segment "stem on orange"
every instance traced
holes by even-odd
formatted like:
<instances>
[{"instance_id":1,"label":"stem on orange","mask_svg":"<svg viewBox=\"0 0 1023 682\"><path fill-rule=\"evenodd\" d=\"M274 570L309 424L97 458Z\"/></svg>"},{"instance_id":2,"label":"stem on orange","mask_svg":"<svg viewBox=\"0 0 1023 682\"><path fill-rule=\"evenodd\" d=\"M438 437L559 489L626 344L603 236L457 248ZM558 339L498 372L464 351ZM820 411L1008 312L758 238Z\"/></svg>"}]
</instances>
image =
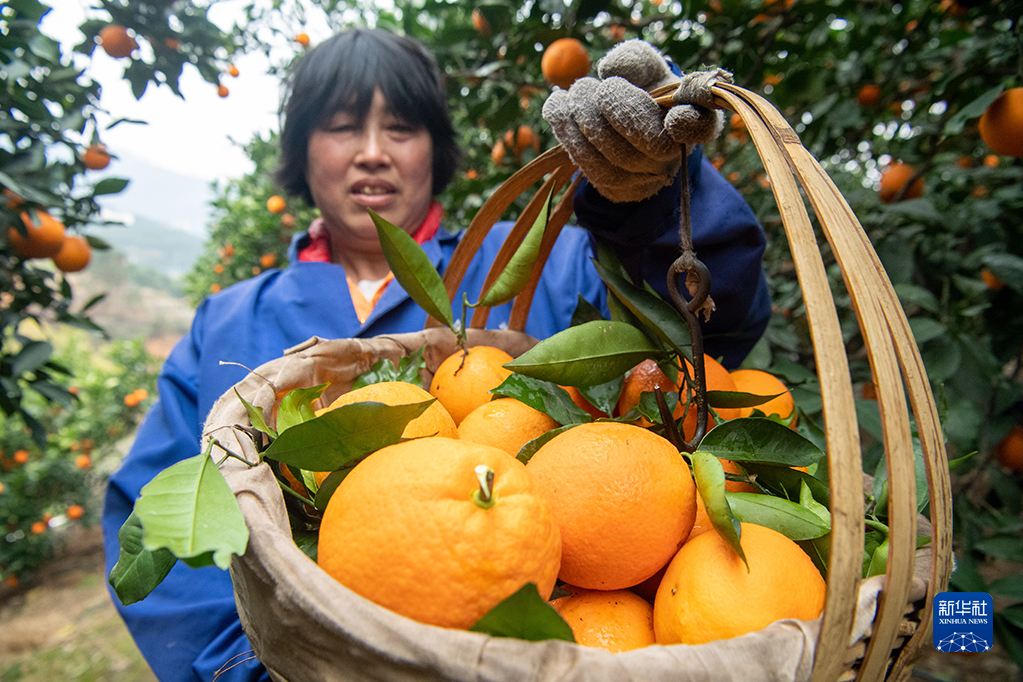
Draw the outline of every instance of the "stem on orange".
<instances>
[{"instance_id":1,"label":"stem on orange","mask_svg":"<svg viewBox=\"0 0 1023 682\"><path fill-rule=\"evenodd\" d=\"M472 499L481 509L488 509L493 506L496 501L493 494L493 486L495 475L493 470L487 466L482 464L477 466L473 469L478 481L479 489L472 492Z\"/></svg>"}]
</instances>

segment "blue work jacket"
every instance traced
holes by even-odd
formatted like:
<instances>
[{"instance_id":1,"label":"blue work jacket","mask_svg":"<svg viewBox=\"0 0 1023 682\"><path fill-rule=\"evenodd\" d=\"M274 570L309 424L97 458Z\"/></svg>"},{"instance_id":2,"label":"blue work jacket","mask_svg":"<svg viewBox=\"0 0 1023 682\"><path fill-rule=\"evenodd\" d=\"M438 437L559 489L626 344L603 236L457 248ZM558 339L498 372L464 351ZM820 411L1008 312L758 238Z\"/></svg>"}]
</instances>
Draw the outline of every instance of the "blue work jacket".
<instances>
[{"instance_id":1,"label":"blue work jacket","mask_svg":"<svg viewBox=\"0 0 1023 682\"><path fill-rule=\"evenodd\" d=\"M343 268L337 264L298 262L297 251L309 241L306 233L293 239L286 269L271 269L210 296L199 305L190 330L165 361L158 382L158 398L141 424L132 448L108 483L102 521L108 573L119 556L117 532L129 515L142 487L164 468L199 453L200 431L213 402L247 374L239 365L221 365L226 360L252 369L311 337L344 338L417 331L424 327L426 315L394 280L363 324L355 314ZM591 262L595 238L613 248L629 270L646 277L658 291L666 292L665 273L678 254L679 185L676 181L649 200L628 204L611 204L583 182L574 200L579 227L566 226L556 243L533 300L525 331L540 340L568 327L579 295L607 314L606 291ZM270 679L254 655L239 622L229 573L213 567L193 569L179 563L146 600L124 607L113 597L118 610L157 677L164 682L210 681L233 682ZM763 230L745 201L696 150L689 159L693 236L698 257L711 269L717 311L704 326L708 353L735 367L761 335L770 315L770 300L761 264L765 241ZM464 277L462 288L475 301L488 269L511 225L499 224L492 229ZM445 269L461 236L442 229L422 247L440 272ZM487 327L500 328L507 323L510 305L492 310Z\"/></svg>"}]
</instances>

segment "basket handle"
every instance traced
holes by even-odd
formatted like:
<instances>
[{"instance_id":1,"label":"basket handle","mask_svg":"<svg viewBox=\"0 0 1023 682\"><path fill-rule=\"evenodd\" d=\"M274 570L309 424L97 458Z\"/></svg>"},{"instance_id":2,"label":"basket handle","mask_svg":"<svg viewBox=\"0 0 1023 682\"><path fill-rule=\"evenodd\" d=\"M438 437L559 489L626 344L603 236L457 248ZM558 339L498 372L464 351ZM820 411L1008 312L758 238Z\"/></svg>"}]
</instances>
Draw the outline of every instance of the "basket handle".
<instances>
[{"instance_id":1,"label":"basket handle","mask_svg":"<svg viewBox=\"0 0 1023 682\"><path fill-rule=\"evenodd\" d=\"M559 144L538 156L505 180L477 211L447 266L443 279L449 298L453 300L471 262L493 225L519 196L547 175L552 175L535 194L517 221L488 272L481 295L489 289L506 266L531 227L546 197L558 192L577 170L570 160L566 151ZM574 182L551 214L538 257L525 288L516 298L508 329L523 331L530 304L541 272L554 241L571 214ZM470 328L482 328L486 322L488 309L477 308L470 323ZM426 328L440 326L440 322L428 316Z\"/></svg>"}]
</instances>

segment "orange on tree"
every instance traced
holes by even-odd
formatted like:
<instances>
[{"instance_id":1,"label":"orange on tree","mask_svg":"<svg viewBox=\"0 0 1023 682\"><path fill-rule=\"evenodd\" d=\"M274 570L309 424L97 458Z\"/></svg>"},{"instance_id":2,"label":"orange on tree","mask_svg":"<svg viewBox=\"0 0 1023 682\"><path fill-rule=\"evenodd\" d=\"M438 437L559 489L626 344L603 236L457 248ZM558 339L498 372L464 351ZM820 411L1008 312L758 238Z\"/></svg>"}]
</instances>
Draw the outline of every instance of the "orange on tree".
<instances>
[{"instance_id":1,"label":"orange on tree","mask_svg":"<svg viewBox=\"0 0 1023 682\"><path fill-rule=\"evenodd\" d=\"M85 454L80 454L75 457L74 463L76 468L83 469L89 468L91 465L91 459L89 455Z\"/></svg>"},{"instance_id":2,"label":"orange on tree","mask_svg":"<svg viewBox=\"0 0 1023 682\"><path fill-rule=\"evenodd\" d=\"M305 47L307 47L310 43L310 39L307 33L301 32L294 37L294 41Z\"/></svg>"},{"instance_id":3,"label":"orange on tree","mask_svg":"<svg viewBox=\"0 0 1023 682\"><path fill-rule=\"evenodd\" d=\"M231 64L228 69L228 74L233 77L237 77L241 74L237 66L233 64Z\"/></svg>"},{"instance_id":4,"label":"orange on tree","mask_svg":"<svg viewBox=\"0 0 1023 682\"><path fill-rule=\"evenodd\" d=\"M51 257L57 268L64 272L76 272L85 268L90 263L92 250L86 238L80 235L72 235L65 238L58 252Z\"/></svg>"},{"instance_id":5,"label":"orange on tree","mask_svg":"<svg viewBox=\"0 0 1023 682\"><path fill-rule=\"evenodd\" d=\"M980 277L989 290L998 291L1005 287L1005 283L990 270L986 268L980 272Z\"/></svg>"},{"instance_id":6,"label":"orange on tree","mask_svg":"<svg viewBox=\"0 0 1023 682\"><path fill-rule=\"evenodd\" d=\"M1023 471L1023 426L1016 424L1011 430L997 445L995 449L997 459L1002 466L1017 472Z\"/></svg>"},{"instance_id":7,"label":"orange on tree","mask_svg":"<svg viewBox=\"0 0 1023 682\"><path fill-rule=\"evenodd\" d=\"M86 168L93 170L100 170L104 169L109 165L111 158L106 149L105 145L97 143L90 145L82 155L82 160Z\"/></svg>"},{"instance_id":8,"label":"orange on tree","mask_svg":"<svg viewBox=\"0 0 1023 682\"><path fill-rule=\"evenodd\" d=\"M554 419L514 398L499 398L483 404L468 414L457 426L460 439L500 448L512 456L516 455L525 444L551 430L560 426Z\"/></svg>"},{"instance_id":9,"label":"orange on tree","mask_svg":"<svg viewBox=\"0 0 1023 682\"><path fill-rule=\"evenodd\" d=\"M17 450L13 455L14 461L18 464L24 464L28 462L30 457L28 452L25 450Z\"/></svg>"},{"instance_id":10,"label":"orange on tree","mask_svg":"<svg viewBox=\"0 0 1023 682\"><path fill-rule=\"evenodd\" d=\"M68 518L73 520L77 520L82 518L84 514L84 510L82 506L75 504L68 507L65 513Z\"/></svg>"},{"instance_id":11,"label":"orange on tree","mask_svg":"<svg viewBox=\"0 0 1023 682\"><path fill-rule=\"evenodd\" d=\"M469 628L490 609L528 583L534 583L544 600L551 596L560 564L561 548L560 534L549 505L522 463L497 448L459 440L437 437L407 441L380 449L356 465L338 487L327 506L319 531L318 564L330 575L362 597L422 623L454 628Z\"/></svg>"},{"instance_id":12,"label":"orange on tree","mask_svg":"<svg viewBox=\"0 0 1023 682\"><path fill-rule=\"evenodd\" d=\"M741 141L746 139L747 135L746 127L745 123L739 114L733 113L729 118L729 126L730 130L729 135L734 138Z\"/></svg>"},{"instance_id":13,"label":"orange on tree","mask_svg":"<svg viewBox=\"0 0 1023 682\"><path fill-rule=\"evenodd\" d=\"M491 148L491 157L496 166L501 166L506 165L507 148L503 140L497 140Z\"/></svg>"},{"instance_id":14,"label":"orange on tree","mask_svg":"<svg viewBox=\"0 0 1023 682\"><path fill-rule=\"evenodd\" d=\"M811 560L796 543L775 530L749 523L741 523L741 544L749 567L717 532L705 532L690 539L670 562L659 587L654 602L654 627L658 644L699 644L735 637L761 629L781 618L812 620L821 614L825 597L825 582Z\"/></svg>"},{"instance_id":15,"label":"orange on tree","mask_svg":"<svg viewBox=\"0 0 1023 682\"><path fill-rule=\"evenodd\" d=\"M998 155L990 154L984 156L982 162L985 167L989 167L996 168L1000 165L1000 160Z\"/></svg>"},{"instance_id":16,"label":"orange on tree","mask_svg":"<svg viewBox=\"0 0 1023 682\"><path fill-rule=\"evenodd\" d=\"M765 403L749 408L742 408L741 416L750 416L755 409L767 415L776 415L784 419L788 419L795 409L794 401L790 391L784 383L774 375L762 370L752 369L740 369L729 372L735 384L737 391L757 395L766 396L777 395L777 397Z\"/></svg>"},{"instance_id":17,"label":"orange on tree","mask_svg":"<svg viewBox=\"0 0 1023 682\"><path fill-rule=\"evenodd\" d=\"M63 224L44 211L36 211L34 219L28 212L22 212L20 216L27 230L25 237L14 227L8 228L8 238L14 251L24 258L52 257L59 251L66 237L65 228Z\"/></svg>"},{"instance_id":18,"label":"orange on tree","mask_svg":"<svg viewBox=\"0 0 1023 682\"><path fill-rule=\"evenodd\" d=\"M260 266L265 269L274 267L277 261L277 254L270 252L263 254L260 258Z\"/></svg>"},{"instance_id":19,"label":"orange on tree","mask_svg":"<svg viewBox=\"0 0 1023 682\"><path fill-rule=\"evenodd\" d=\"M864 107L870 107L874 105L879 101L881 92L879 86L875 84L867 84L860 89L857 95L857 100L860 105Z\"/></svg>"},{"instance_id":20,"label":"orange on tree","mask_svg":"<svg viewBox=\"0 0 1023 682\"><path fill-rule=\"evenodd\" d=\"M47 530L48 526L47 522L40 521L36 521L31 526L31 532L38 535L43 533Z\"/></svg>"},{"instance_id":21,"label":"orange on tree","mask_svg":"<svg viewBox=\"0 0 1023 682\"><path fill-rule=\"evenodd\" d=\"M219 84L217 90L218 97L225 98L229 96L229 90L224 84Z\"/></svg>"},{"instance_id":22,"label":"orange on tree","mask_svg":"<svg viewBox=\"0 0 1023 682\"><path fill-rule=\"evenodd\" d=\"M546 80L553 85L567 89L579 78L587 76L590 70L591 62L589 54L586 48L579 40L569 37L565 37L553 41L545 50L541 58L541 71Z\"/></svg>"},{"instance_id":23,"label":"orange on tree","mask_svg":"<svg viewBox=\"0 0 1023 682\"><path fill-rule=\"evenodd\" d=\"M513 360L512 356L499 348L483 345L470 347L467 351L457 350L443 361L437 369L431 381L429 391L448 411L456 424L460 423L471 411L491 400L493 396L490 391L500 385L512 372L502 366Z\"/></svg>"},{"instance_id":24,"label":"orange on tree","mask_svg":"<svg viewBox=\"0 0 1023 682\"><path fill-rule=\"evenodd\" d=\"M1023 157L1023 86L1007 90L999 95L986 109L978 121L978 130L983 141L997 154L1016 157Z\"/></svg>"},{"instance_id":25,"label":"orange on tree","mask_svg":"<svg viewBox=\"0 0 1023 682\"><path fill-rule=\"evenodd\" d=\"M898 161L894 161L886 167L881 176L879 193L882 203L890 203L896 200L900 193L909 181L916 173L916 169L911 165ZM924 190L924 180L922 176L914 181L901 197L903 199L910 199L922 197Z\"/></svg>"},{"instance_id":26,"label":"orange on tree","mask_svg":"<svg viewBox=\"0 0 1023 682\"><path fill-rule=\"evenodd\" d=\"M517 130L510 130L505 133L503 140L506 149L516 156L520 155L527 149L531 147L535 149L539 149L539 139L529 127L525 125L520 125Z\"/></svg>"},{"instance_id":27,"label":"orange on tree","mask_svg":"<svg viewBox=\"0 0 1023 682\"><path fill-rule=\"evenodd\" d=\"M266 204L267 210L274 214L279 214L283 213L287 206L285 199L278 195L273 195L268 199Z\"/></svg>"},{"instance_id":28,"label":"orange on tree","mask_svg":"<svg viewBox=\"0 0 1023 682\"><path fill-rule=\"evenodd\" d=\"M696 488L688 466L675 447L663 437L641 427L614 422L590 422L564 431L537 449L526 466L550 503L562 535L562 567L558 578L572 585L589 589L624 589L646 580L668 562L688 536L696 513Z\"/></svg>"},{"instance_id":29,"label":"orange on tree","mask_svg":"<svg viewBox=\"0 0 1023 682\"><path fill-rule=\"evenodd\" d=\"M492 30L489 21L483 15L479 8L475 8L472 12L471 17L473 28L482 35L488 36L491 35Z\"/></svg>"},{"instance_id":30,"label":"orange on tree","mask_svg":"<svg viewBox=\"0 0 1023 682\"><path fill-rule=\"evenodd\" d=\"M138 48L138 44L134 38L130 35L125 27L114 24L109 24L99 31L98 37L100 45L107 54L114 58L122 58L129 57L134 50Z\"/></svg>"},{"instance_id":31,"label":"orange on tree","mask_svg":"<svg viewBox=\"0 0 1023 682\"><path fill-rule=\"evenodd\" d=\"M551 604L572 630L576 643L585 646L602 648L615 653L655 645L652 604L630 590L587 590L568 586L571 595L554 600Z\"/></svg>"}]
</instances>

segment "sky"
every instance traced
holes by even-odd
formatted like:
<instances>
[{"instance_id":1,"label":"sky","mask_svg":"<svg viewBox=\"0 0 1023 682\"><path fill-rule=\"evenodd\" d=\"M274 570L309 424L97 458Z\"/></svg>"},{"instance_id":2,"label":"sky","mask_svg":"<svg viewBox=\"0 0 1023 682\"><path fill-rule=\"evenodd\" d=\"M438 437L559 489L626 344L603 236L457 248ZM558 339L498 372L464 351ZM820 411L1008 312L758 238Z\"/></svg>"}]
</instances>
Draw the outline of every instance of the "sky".
<instances>
[{"instance_id":1,"label":"sky","mask_svg":"<svg viewBox=\"0 0 1023 682\"><path fill-rule=\"evenodd\" d=\"M252 164L234 140L241 144L248 142L255 134L277 129L278 79L266 74L267 64L263 55L244 55L235 63L241 74L235 78L225 75L223 82L229 89L229 97L219 98L215 86L203 80L194 67L185 67L179 86L184 100L165 87L149 87L141 100L136 101L127 82L121 76L126 60L111 59L102 49L96 49L91 60L85 59L77 65L85 68L88 76L102 86L101 103L113 119L122 117L146 121L147 125L122 124L101 133L101 138L113 155L123 154L165 170L206 181L239 177L252 170ZM89 3L85 0L44 0L53 8L42 24L42 31L67 46L68 51L84 37L76 28L85 18ZM208 17L222 28L230 27L232 15L243 4L238 0L228 0L215 4ZM89 15L104 17L105 13Z\"/></svg>"}]
</instances>

